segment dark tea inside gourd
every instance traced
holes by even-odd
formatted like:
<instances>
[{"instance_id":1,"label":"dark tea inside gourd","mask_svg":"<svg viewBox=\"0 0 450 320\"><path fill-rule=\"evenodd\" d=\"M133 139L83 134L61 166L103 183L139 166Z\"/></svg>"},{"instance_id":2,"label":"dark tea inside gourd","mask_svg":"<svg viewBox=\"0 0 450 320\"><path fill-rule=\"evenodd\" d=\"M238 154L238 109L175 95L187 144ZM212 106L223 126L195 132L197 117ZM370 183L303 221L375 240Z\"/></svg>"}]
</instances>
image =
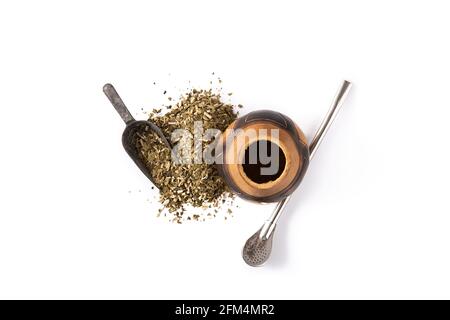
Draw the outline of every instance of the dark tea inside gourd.
<instances>
[{"instance_id":1,"label":"dark tea inside gourd","mask_svg":"<svg viewBox=\"0 0 450 320\"><path fill-rule=\"evenodd\" d=\"M277 180L282 174L286 165L286 157L279 145L269 140L259 140L252 143L246 148L242 165L243 171L248 178L254 182L260 184L266 183Z\"/></svg>"}]
</instances>

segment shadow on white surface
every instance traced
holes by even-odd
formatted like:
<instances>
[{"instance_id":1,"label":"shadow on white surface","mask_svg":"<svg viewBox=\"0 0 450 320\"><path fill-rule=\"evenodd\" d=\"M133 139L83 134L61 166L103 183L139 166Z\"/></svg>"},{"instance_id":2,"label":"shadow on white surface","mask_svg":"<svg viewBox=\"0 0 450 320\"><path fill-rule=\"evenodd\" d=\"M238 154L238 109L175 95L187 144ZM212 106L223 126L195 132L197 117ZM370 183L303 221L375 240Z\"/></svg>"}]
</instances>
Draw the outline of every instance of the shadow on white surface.
<instances>
[{"instance_id":1,"label":"shadow on white surface","mask_svg":"<svg viewBox=\"0 0 450 320\"><path fill-rule=\"evenodd\" d=\"M296 244L288 242L293 240L291 233L295 231L298 226L292 223L293 217L295 215L302 215L302 202L308 198L308 194L312 192L316 189L313 183L315 182L308 181L308 187L301 190L297 190L287 205L277 225L275 232L272 253L270 260L267 263L267 267L277 269L287 267L296 248Z\"/></svg>"}]
</instances>

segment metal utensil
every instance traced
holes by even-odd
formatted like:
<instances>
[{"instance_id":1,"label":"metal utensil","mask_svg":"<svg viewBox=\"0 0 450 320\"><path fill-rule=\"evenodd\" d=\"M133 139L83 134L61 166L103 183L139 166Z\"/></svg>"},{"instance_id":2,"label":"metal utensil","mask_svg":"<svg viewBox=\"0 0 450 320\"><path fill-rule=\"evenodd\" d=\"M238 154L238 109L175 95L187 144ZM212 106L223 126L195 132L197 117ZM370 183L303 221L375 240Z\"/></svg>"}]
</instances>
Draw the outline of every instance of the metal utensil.
<instances>
[{"instance_id":1,"label":"metal utensil","mask_svg":"<svg viewBox=\"0 0 450 320\"><path fill-rule=\"evenodd\" d=\"M247 240L242 251L242 255L245 262L249 265L255 267L264 264L270 256L272 249L273 237L276 225L286 205L291 198L290 196L277 203L273 213L260 229ZM351 87L351 83L348 81L343 81L339 89L327 114L321 124L309 146L310 156L310 160L312 159L318 147L322 141L324 136L338 113Z\"/></svg>"},{"instance_id":2,"label":"metal utensil","mask_svg":"<svg viewBox=\"0 0 450 320\"><path fill-rule=\"evenodd\" d=\"M164 144L171 148L171 145L164 135L160 128L150 121L135 120L129 111L113 86L109 83L104 85L103 91L110 101L125 123L126 127L122 135L122 143L124 148L130 157L144 174L155 186L159 187L152 178L150 171L139 156L139 153L136 146L136 135L141 132L152 131L159 136Z\"/></svg>"}]
</instances>

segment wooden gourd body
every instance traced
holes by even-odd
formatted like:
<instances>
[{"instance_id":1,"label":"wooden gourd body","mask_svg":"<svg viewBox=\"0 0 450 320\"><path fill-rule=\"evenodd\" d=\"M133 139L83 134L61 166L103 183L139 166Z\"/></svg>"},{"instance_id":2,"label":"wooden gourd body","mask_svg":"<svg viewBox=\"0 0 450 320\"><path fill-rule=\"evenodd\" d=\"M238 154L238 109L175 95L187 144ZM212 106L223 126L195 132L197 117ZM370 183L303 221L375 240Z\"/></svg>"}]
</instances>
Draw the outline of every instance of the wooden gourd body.
<instances>
[{"instance_id":1,"label":"wooden gourd body","mask_svg":"<svg viewBox=\"0 0 450 320\"><path fill-rule=\"evenodd\" d=\"M307 141L302 131L289 117L277 112L266 110L262 110L250 113L234 121L220 137L216 154L216 159L218 170L231 190L239 196L251 200L259 202L277 202L290 195L299 185L307 169L309 162L309 151ZM277 145L281 159L283 167L272 180L262 182L250 175L244 159L251 145L263 140L269 141Z\"/></svg>"}]
</instances>

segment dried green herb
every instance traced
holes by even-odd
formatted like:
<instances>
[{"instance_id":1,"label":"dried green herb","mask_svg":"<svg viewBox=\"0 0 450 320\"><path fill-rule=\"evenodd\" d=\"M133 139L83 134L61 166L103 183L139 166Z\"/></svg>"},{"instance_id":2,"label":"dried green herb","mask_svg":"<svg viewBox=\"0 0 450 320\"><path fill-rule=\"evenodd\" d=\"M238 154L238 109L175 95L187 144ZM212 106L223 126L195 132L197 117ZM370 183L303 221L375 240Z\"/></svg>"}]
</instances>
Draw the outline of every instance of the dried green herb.
<instances>
[{"instance_id":1,"label":"dried green herb","mask_svg":"<svg viewBox=\"0 0 450 320\"><path fill-rule=\"evenodd\" d=\"M177 164L172 161L170 149L164 145L157 135L149 131L139 135L136 142L141 157L151 171L152 177L160 188L160 200L162 204L172 215L174 221L181 223L186 205L205 208L216 207L225 202L224 197L231 196L224 181L217 171L215 165L205 163ZM236 114L232 105L222 102L220 95L209 90L198 90L194 89L181 97L180 101L175 105L169 107L166 114L160 115L160 109L155 109L150 115L150 120L160 127L166 137L170 142L171 134L175 129L184 129L194 134L194 122L202 121L203 130L216 129L223 131L236 119ZM196 148L205 149L210 141L202 141L201 145L193 146L191 155L193 159ZM194 215L192 220L199 220L200 216Z\"/></svg>"}]
</instances>

